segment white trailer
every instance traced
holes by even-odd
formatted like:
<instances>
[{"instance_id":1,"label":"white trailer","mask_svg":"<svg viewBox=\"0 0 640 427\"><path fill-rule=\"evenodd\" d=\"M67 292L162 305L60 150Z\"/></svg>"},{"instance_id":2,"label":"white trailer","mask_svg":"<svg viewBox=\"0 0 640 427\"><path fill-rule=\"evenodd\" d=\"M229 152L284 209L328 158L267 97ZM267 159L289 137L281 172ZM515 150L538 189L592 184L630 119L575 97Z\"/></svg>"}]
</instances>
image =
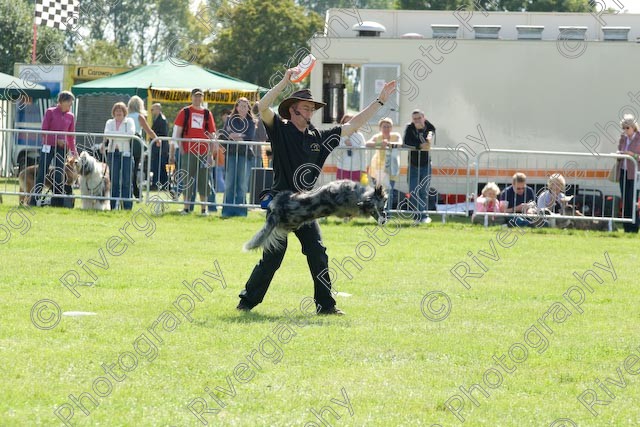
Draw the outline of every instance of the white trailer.
<instances>
[{"instance_id":1,"label":"white trailer","mask_svg":"<svg viewBox=\"0 0 640 427\"><path fill-rule=\"evenodd\" d=\"M640 42L640 14L508 13L463 10L449 12L330 9L327 13L324 34L311 38L311 53L319 60L311 75L310 86L313 93L322 95L327 111L315 118L314 124L319 127L332 126L346 110L360 110L374 99L382 80L398 79L399 87L397 99L384 107L381 114L392 117L402 133L413 109L421 109L437 129L436 147L464 148L473 158L483 150L498 149L598 153L615 152L621 132L619 122L624 113L640 116ZM605 181L611 159L580 157L572 160L567 156L514 156L501 157L499 165L491 161L478 165L482 175L507 183L513 170L523 170L539 182L544 182L546 173L533 173L542 168L563 172L563 165L570 164L577 184L614 194L617 186ZM441 167L451 171L451 158L433 156L434 181ZM366 133L377 131L374 123Z\"/></svg>"}]
</instances>

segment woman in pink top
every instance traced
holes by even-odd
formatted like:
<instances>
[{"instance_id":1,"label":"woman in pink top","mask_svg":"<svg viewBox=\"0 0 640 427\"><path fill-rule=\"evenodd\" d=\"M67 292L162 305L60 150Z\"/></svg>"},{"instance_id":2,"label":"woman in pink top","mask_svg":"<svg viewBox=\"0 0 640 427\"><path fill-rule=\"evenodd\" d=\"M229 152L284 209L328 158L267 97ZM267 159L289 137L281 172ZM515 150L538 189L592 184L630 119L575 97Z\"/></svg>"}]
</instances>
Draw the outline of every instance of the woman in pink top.
<instances>
[{"instance_id":1,"label":"woman in pink top","mask_svg":"<svg viewBox=\"0 0 640 427\"><path fill-rule=\"evenodd\" d=\"M495 182L488 182L482 190L482 195L476 199L474 213L472 216L472 223L483 223L485 220L485 215L475 215L478 213L505 213L506 202L497 200L500 193L500 189ZM490 225L504 224L504 217L489 216L486 222Z\"/></svg>"},{"instance_id":2,"label":"woman in pink top","mask_svg":"<svg viewBox=\"0 0 640 427\"><path fill-rule=\"evenodd\" d=\"M43 136L43 140L35 186L31 191L34 195L30 200L30 204L37 205L37 196L44 188L45 176L48 170L53 168L52 181L52 193L72 195L72 187L65 184L64 164L67 156L77 157L75 141L75 136L62 134L49 134ZM47 109L42 122L42 130L49 131L75 132L75 117L70 111L75 97L71 92L63 91L58 94L57 106ZM61 207L65 205L65 198L53 197L50 205Z\"/></svg>"}]
</instances>

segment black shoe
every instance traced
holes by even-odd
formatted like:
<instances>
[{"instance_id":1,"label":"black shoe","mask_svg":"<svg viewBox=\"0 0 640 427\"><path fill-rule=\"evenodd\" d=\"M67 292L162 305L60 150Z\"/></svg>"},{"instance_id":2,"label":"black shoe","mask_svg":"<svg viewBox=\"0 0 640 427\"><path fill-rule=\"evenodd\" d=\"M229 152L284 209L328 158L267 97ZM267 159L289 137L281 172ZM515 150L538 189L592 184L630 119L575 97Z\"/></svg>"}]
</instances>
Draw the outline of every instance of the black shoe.
<instances>
[{"instance_id":1,"label":"black shoe","mask_svg":"<svg viewBox=\"0 0 640 427\"><path fill-rule=\"evenodd\" d=\"M251 311L252 307L242 300L241 300L236 308L239 311L247 312Z\"/></svg>"},{"instance_id":2,"label":"black shoe","mask_svg":"<svg viewBox=\"0 0 640 427\"><path fill-rule=\"evenodd\" d=\"M318 310L317 314L320 315L334 315L341 316L346 315L346 313L340 309L334 306L330 308Z\"/></svg>"}]
</instances>

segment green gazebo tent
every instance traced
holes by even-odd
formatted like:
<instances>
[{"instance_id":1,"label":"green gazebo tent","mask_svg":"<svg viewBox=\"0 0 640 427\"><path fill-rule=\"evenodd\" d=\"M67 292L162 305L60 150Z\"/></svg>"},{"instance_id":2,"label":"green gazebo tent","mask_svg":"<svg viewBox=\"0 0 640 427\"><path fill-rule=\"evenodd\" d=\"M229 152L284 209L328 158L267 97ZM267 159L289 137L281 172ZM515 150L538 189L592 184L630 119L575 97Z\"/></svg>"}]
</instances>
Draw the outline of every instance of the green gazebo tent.
<instances>
[{"instance_id":1,"label":"green gazebo tent","mask_svg":"<svg viewBox=\"0 0 640 427\"><path fill-rule=\"evenodd\" d=\"M182 60L172 58L144 66L112 76L80 84L74 85L71 90L77 96L107 94L137 95L146 99L149 107L155 102L170 102L189 103L192 88L199 88L204 91L204 102L232 104L238 97L245 97L252 101L256 101L268 90L257 85L243 81L221 73L198 66Z\"/></svg>"}]
</instances>

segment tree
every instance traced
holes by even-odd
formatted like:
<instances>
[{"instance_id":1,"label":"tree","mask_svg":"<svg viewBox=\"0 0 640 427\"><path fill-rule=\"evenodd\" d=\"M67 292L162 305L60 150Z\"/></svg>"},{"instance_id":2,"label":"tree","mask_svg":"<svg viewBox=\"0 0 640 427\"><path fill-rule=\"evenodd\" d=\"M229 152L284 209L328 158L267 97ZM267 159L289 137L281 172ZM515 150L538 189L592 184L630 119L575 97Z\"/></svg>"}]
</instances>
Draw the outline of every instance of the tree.
<instances>
[{"instance_id":1,"label":"tree","mask_svg":"<svg viewBox=\"0 0 640 427\"><path fill-rule=\"evenodd\" d=\"M316 13L307 11L302 7L294 4L293 0L246 0L233 5L226 2L217 10L218 21L222 27L215 36L212 45L215 50L213 64L208 64L215 70L267 87L271 86L270 77L287 67L295 66L297 62L293 56L305 49L309 49L308 42L312 35L323 29L323 19Z\"/></svg>"},{"instance_id":2,"label":"tree","mask_svg":"<svg viewBox=\"0 0 640 427\"><path fill-rule=\"evenodd\" d=\"M82 27L88 30L88 39L83 42L88 45L93 40L111 40L117 48L130 50L132 56L129 61L132 65L144 63L166 57L183 42L189 40L191 13L183 0L155 0L151 1L121 0L117 1L107 0L80 0L79 7Z\"/></svg>"},{"instance_id":3,"label":"tree","mask_svg":"<svg viewBox=\"0 0 640 427\"><path fill-rule=\"evenodd\" d=\"M193 40L193 16L183 0L156 0L152 2L132 1L135 3L136 17L133 21L134 25L132 31L135 41L135 62L140 63L147 61L153 61L170 56L176 56L174 52L182 50L181 46Z\"/></svg>"},{"instance_id":4,"label":"tree","mask_svg":"<svg viewBox=\"0 0 640 427\"><path fill-rule=\"evenodd\" d=\"M533 12L590 12L594 10L595 3L591 1L587 0L527 0L525 6L525 10ZM520 3L516 1L515 3Z\"/></svg>"},{"instance_id":5,"label":"tree","mask_svg":"<svg viewBox=\"0 0 640 427\"><path fill-rule=\"evenodd\" d=\"M461 6L473 6L473 0L397 0L397 9L404 10L454 10Z\"/></svg>"},{"instance_id":6,"label":"tree","mask_svg":"<svg viewBox=\"0 0 640 427\"><path fill-rule=\"evenodd\" d=\"M34 4L24 0L13 1L9 0L0 0L0 28L4 28L0 33L0 72L13 75L14 65L17 62L31 62L31 42L33 35ZM56 29L40 26L38 32L36 55L36 63L62 63L66 61L65 32Z\"/></svg>"},{"instance_id":7,"label":"tree","mask_svg":"<svg viewBox=\"0 0 640 427\"><path fill-rule=\"evenodd\" d=\"M520 11L553 12L588 12L592 11L594 7L590 0L397 0L397 8L404 10L455 10L461 6L474 7L478 9L480 4L485 11Z\"/></svg>"},{"instance_id":8,"label":"tree","mask_svg":"<svg viewBox=\"0 0 640 427\"><path fill-rule=\"evenodd\" d=\"M369 9L393 9L395 4L395 0L296 0L297 4L309 10L317 13L324 17L327 10L331 8L346 8Z\"/></svg>"},{"instance_id":9,"label":"tree","mask_svg":"<svg viewBox=\"0 0 640 427\"><path fill-rule=\"evenodd\" d=\"M131 60L132 52L131 48L120 48L113 42L105 40L91 40L84 46L79 47L76 51L74 57L75 63L82 64L120 66L124 67L128 66Z\"/></svg>"},{"instance_id":10,"label":"tree","mask_svg":"<svg viewBox=\"0 0 640 427\"><path fill-rule=\"evenodd\" d=\"M31 26L31 18L28 4L22 0L17 2L10 0L0 0L0 26L3 30L0 33L0 72L12 75L15 62L24 62L29 58L30 50L30 44L24 42L24 40L30 40L32 35ZM5 30L10 28L11 31Z\"/></svg>"}]
</instances>

